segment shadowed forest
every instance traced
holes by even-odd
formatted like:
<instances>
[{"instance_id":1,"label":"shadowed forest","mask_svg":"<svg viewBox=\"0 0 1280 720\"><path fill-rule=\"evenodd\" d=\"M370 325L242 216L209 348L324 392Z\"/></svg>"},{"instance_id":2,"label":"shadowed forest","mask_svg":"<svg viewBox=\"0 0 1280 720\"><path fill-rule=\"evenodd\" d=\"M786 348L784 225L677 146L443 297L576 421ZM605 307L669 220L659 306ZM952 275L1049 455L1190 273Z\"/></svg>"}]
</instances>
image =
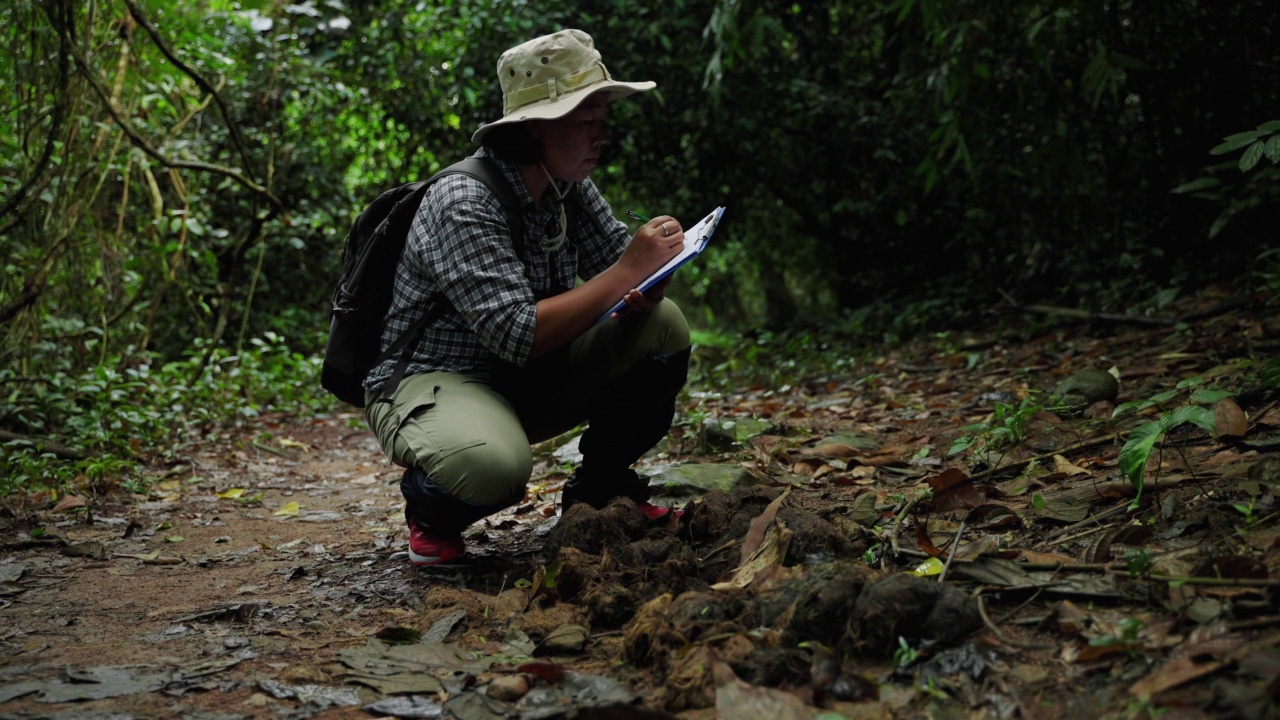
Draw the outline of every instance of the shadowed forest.
<instances>
[{"instance_id":1,"label":"shadowed forest","mask_svg":"<svg viewBox=\"0 0 1280 720\"><path fill-rule=\"evenodd\" d=\"M1280 482L1280 7L1277 3L894 0L888 2L369 0L36 0L0 6L0 248L0 627L2 717L125 711L143 717L685 717L1275 717L1280 677L1276 487ZM414 572L404 563L395 478L356 411L326 394L317 379L344 240L357 214L384 189L426 177L472 152L471 132L502 113L494 61L509 46L567 26L589 31L615 78L656 81L656 91L611 107L605 156L592 177L614 209L692 220L718 204L729 208L706 253L679 271L669 291L694 326L694 361L673 432L641 469L685 517L648 535L607 514L556 524L555 496L576 461L572 435L539 446L527 503L485 522L471 567ZM147 629L133 640L109 637L120 623Z\"/></svg>"}]
</instances>

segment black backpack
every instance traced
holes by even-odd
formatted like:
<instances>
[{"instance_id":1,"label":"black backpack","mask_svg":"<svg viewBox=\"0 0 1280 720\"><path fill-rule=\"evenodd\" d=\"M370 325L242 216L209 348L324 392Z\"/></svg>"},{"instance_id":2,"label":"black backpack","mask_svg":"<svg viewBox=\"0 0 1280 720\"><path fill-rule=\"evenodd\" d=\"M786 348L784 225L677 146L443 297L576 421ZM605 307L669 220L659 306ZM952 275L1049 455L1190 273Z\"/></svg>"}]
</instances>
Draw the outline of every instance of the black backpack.
<instances>
[{"instance_id":1,"label":"black backpack","mask_svg":"<svg viewBox=\"0 0 1280 720\"><path fill-rule=\"evenodd\" d=\"M517 198L499 170L490 162L481 158L469 157L445 168L428 179L399 186L384 192L358 216L346 240L342 256L343 270L332 300L329 335L324 355L321 377L322 386L342 401L361 408L365 406L364 380L373 368L401 351L401 357L383 390L383 397L391 395L403 377L414 348L428 325L437 319L446 303L437 303L410 329L384 351L380 351L384 320L391 303L396 268L414 218L428 188L437 180L447 175L462 173L480 180L497 196L507 214L518 255L523 241L523 223Z\"/></svg>"}]
</instances>

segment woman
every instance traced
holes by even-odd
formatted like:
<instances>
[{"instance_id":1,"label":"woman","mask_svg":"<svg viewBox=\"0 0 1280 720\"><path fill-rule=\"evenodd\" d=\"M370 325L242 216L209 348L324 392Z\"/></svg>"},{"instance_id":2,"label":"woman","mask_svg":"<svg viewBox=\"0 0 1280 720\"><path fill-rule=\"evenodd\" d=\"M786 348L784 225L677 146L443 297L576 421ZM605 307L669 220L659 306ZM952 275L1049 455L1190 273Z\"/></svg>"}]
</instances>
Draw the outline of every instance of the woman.
<instances>
[{"instance_id":1,"label":"woman","mask_svg":"<svg viewBox=\"0 0 1280 720\"><path fill-rule=\"evenodd\" d=\"M648 503L649 489L630 466L666 434L673 418L675 398L686 379L690 345L686 320L658 286L645 295L634 288L679 252L684 238L679 222L668 216L653 217L631 237L589 179L605 143L605 121L611 101L653 88L655 84L613 81L587 33L565 29L507 50L496 65L505 102L502 119L482 126L472 137L483 146L475 155L492 163L518 199L520 219L514 223L496 195L473 176L452 174L432 185L419 208L399 264L381 346L385 349L429 312L438 312L411 353L403 379L384 395L396 359L389 359L373 369L366 380L366 417L388 457L406 468L402 481L413 565L429 565L453 560L465 551L461 533L468 524L522 500L533 467L530 445L588 422L579 446L585 459L563 489L562 508L581 502L600 508L616 497L627 497L652 520L668 512ZM596 322L621 298L627 304L622 316Z\"/></svg>"}]
</instances>

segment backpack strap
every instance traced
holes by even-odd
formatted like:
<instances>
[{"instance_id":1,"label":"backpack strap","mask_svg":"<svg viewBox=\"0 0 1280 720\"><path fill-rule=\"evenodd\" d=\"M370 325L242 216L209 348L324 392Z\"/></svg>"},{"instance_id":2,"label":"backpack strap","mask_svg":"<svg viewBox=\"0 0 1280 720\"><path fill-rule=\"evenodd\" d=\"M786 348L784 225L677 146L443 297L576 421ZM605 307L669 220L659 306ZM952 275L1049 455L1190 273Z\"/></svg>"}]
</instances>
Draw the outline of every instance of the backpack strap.
<instances>
[{"instance_id":1,"label":"backpack strap","mask_svg":"<svg viewBox=\"0 0 1280 720\"><path fill-rule=\"evenodd\" d=\"M521 256L524 245L524 225L517 196L498 168L486 158L468 157L439 171L424 183L424 190L436 181L448 175L465 174L479 180L497 197L507 216L517 257ZM427 327L441 316L446 306L446 302L438 302L420 318L410 330L399 337L375 360L374 367L399 352L400 356L391 375L383 387L378 402L389 400L404 377L412 357L413 351L424 334Z\"/></svg>"}]
</instances>

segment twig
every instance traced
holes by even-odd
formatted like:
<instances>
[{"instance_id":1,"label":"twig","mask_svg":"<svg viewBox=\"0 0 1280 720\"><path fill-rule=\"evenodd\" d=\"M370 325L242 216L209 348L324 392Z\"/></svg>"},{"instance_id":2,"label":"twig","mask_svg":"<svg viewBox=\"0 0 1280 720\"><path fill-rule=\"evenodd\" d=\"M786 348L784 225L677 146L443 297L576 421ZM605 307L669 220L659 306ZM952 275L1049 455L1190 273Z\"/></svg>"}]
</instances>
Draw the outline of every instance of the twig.
<instances>
[{"instance_id":1,"label":"twig","mask_svg":"<svg viewBox=\"0 0 1280 720\"><path fill-rule=\"evenodd\" d=\"M294 456L281 450L276 449L258 442L256 441L251 442L251 446L258 450L270 453L286 459L296 459Z\"/></svg>"},{"instance_id":2,"label":"twig","mask_svg":"<svg viewBox=\"0 0 1280 720\"><path fill-rule=\"evenodd\" d=\"M1126 502L1099 513L1079 522L1069 525L1058 530L1046 537L1040 544L1041 547L1056 542L1058 538L1087 525L1094 524L1123 512L1127 509L1130 503Z\"/></svg>"},{"instance_id":3,"label":"twig","mask_svg":"<svg viewBox=\"0 0 1280 720\"><path fill-rule=\"evenodd\" d=\"M1175 583L1185 585L1197 585L1235 587L1254 587L1263 588L1280 587L1280 579L1238 578L1192 577L1180 577L1161 575L1145 575L1141 578L1159 582ZM1118 569L1111 572L1120 572Z\"/></svg>"},{"instance_id":4,"label":"twig","mask_svg":"<svg viewBox=\"0 0 1280 720\"><path fill-rule=\"evenodd\" d=\"M214 99L220 110L227 127L232 143L245 166L251 172L256 172L252 161L245 148L238 125L233 118L226 104L216 88L191 67L178 58L168 44L133 0L124 0L132 17L148 34L161 52L172 65L192 79L198 86Z\"/></svg>"},{"instance_id":5,"label":"twig","mask_svg":"<svg viewBox=\"0 0 1280 720\"><path fill-rule=\"evenodd\" d=\"M1232 578L1160 575L1156 574L1138 574L1133 577L1138 579L1175 584L1232 587L1254 587L1261 588L1280 587L1280 579L1262 578ZM1125 564L1115 563L1020 563L1016 566L1023 570L1032 571L1041 570L1079 572L1092 572L1133 575Z\"/></svg>"},{"instance_id":6,"label":"twig","mask_svg":"<svg viewBox=\"0 0 1280 720\"><path fill-rule=\"evenodd\" d=\"M1241 631L1261 629L1280 625L1280 616L1274 615L1228 623L1227 628L1231 631Z\"/></svg>"},{"instance_id":7,"label":"twig","mask_svg":"<svg viewBox=\"0 0 1280 720\"><path fill-rule=\"evenodd\" d=\"M952 544L951 550L945 563L941 573L939 574L938 581L940 583L944 581L947 573L957 551L962 534L965 528L967 518L961 520L956 536Z\"/></svg>"},{"instance_id":8,"label":"twig","mask_svg":"<svg viewBox=\"0 0 1280 720\"><path fill-rule=\"evenodd\" d=\"M80 53L72 50L71 55L81 70L81 74L102 100L104 108L133 144L138 149L167 167L186 168L221 175L229 178L265 199L277 212L283 208L283 202L268 189L260 185L236 169L204 162L180 160L168 157L152 145L124 118L111 100L110 96L97 80L94 71Z\"/></svg>"},{"instance_id":9,"label":"twig","mask_svg":"<svg viewBox=\"0 0 1280 720\"><path fill-rule=\"evenodd\" d=\"M1078 533L1053 541L1054 544L1068 544L1080 539L1106 530L1114 525L1110 523L1105 525L1101 525L1097 527L1088 529Z\"/></svg>"},{"instance_id":10,"label":"twig","mask_svg":"<svg viewBox=\"0 0 1280 720\"><path fill-rule=\"evenodd\" d=\"M1063 448L1022 460L1017 461L983 471L970 476L970 481L976 480L999 474L1012 469L1022 468L1031 463L1051 458L1056 455L1061 455L1114 441L1120 438L1118 432L1107 435L1088 439Z\"/></svg>"},{"instance_id":11,"label":"twig","mask_svg":"<svg viewBox=\"0 0 1280 720\"><path fill-rule=\"evenodd\" d=\"M20 441L29 443L43 451L51 453L60 458L72 460L84 459L86 455L81 451L42 439L11 432L0 430L0 441Z\"/></svg>"},{"instance_id":12,"label":"twig","mask_svg":"<svg viewBox=\"0 0 1280 720\"><path fill-rule=\"evenodd\" d=\"M1007 645L1032 650L1045 650L1054 649L1054 645L1050 644L1026 642L1006 636L991 619L986 611L982 596L987 587L977 587L973 594L978 611L986 626L999 641Z\"/></svg>"},{"instance_id":13,"label":"twig","mask_svg":"<svg viewBox=\"0 0 1280 720\"><path fill-rule=\"evenodd\" d=\"M900 553L898 538L904 517L908 515L915 506L921 501L923 494L921 494L908 500L901 512L897 513L893 524L890 530L890 535L889 540L892 552L895 557Z\"/></svg>"}]
</instances>

